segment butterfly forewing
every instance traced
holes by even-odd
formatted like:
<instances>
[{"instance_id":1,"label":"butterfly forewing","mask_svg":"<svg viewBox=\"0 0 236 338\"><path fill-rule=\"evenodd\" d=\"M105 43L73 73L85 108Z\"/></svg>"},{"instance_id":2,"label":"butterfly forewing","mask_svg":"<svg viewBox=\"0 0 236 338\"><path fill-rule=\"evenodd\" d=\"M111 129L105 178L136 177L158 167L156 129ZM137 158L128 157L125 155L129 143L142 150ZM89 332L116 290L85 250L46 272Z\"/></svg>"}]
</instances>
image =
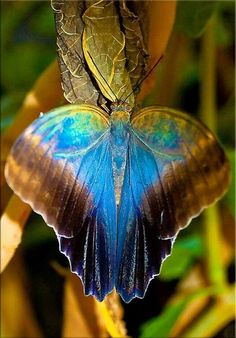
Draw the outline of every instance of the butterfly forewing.
<instances>
[{"instance_id":1,"label":"butterfly forewing","mask_svg":"<svg viewBox=\"0 0 236 338\"><path fill-rule=\"evenodd\" d=\"M114 286L114 267L116 235L116 215L114 189L112 174L111 152L108 131L109 123L107 118L101 110L92 106L81 105L63 107L41 117L25 130L13 147L9 156L5 170L7 182L20 197L31 205L34 210L42 215L46 222L54 228L58 236L61 250L67 255L70 261L72 270L78 274L83 280L86 294L92 294L101 300Z\"/></svg>"},{"instance_id":2,"label":"butterfly forewing","mask_svg":"<svg viewBox=\"0 0 236 338\"><path fill-rule=\"evenodd\" d=\"M133 119L131 124L133 132L140 141L145 149L151 154L156 164L158 174L156 181L152 181L143 198L143 205L147 205L150 209L150 219L156 219L155 212L151 210L155 208L157 200L161 206L163 226L159 230L159 237L164 239L175 236L178 231L189 223L192 217L196 216L206 207L222 196L229 184L229 164L224 152L211 132L199 121L183 113L166 108L149 107L140 111ZM147 197L154 202L149 203Z\"/></svg>"}]
</instances>

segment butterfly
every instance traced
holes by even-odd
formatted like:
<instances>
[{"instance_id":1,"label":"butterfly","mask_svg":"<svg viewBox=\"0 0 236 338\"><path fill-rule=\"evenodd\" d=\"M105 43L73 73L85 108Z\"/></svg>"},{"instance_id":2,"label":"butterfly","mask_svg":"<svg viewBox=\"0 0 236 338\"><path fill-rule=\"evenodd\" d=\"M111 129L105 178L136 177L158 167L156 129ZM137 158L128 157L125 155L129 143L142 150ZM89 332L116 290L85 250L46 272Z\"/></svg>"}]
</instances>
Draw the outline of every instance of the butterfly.
<instances>
[{"instance_id":1,"label":"butterfly","mask_svg":"<svg viewBox=\"0 0 236 338\"><path fill-rule=\"evenodd\" d=\"M84 104L63 106L41 116L29 126L17 140L12 148L7 160L5 171L6 180L17 195L43 217L46 223L54 229L59 242L60 251L68 257L72 271L82 279L85 295L93 295L100 301L115 288L126 303L136 297L143 298L150 281L159 274L162 263L171 252L172 246L179 231L187 226L193 217L197 216L205 208L222 196L229 184L229 164L223 150L209 129L196 119L173 109L155 106L144 108L133 114L128 104L116 102L111 105L109 114L98 106Z\"/></svg>"}]
</instances>

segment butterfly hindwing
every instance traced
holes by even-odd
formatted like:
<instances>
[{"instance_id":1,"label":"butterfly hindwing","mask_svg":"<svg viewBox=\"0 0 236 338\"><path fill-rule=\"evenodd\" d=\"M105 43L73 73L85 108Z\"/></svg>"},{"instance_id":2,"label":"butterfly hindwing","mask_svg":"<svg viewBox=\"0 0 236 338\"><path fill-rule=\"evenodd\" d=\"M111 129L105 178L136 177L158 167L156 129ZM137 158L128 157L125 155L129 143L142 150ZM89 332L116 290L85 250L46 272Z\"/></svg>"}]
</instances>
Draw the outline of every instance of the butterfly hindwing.
<instances>
[{"instance_id":1,"label":"butterfly hindwing","mask_svg":"<svg viewBox=\"0 0 236 338\"><path fill-rule=\"evenodd\" d=\"M109 138L109 124L107 118L100 109L91 106L81 105L60 108L41 117L25 130L13 147L8 159L5 172L8 183L21 198L32 206L35 211L41 214L47 223L53 227L57 234L61 249L69 258L72 270L80 276L83 281L86 294L92 294L101 300L114 286L114 268L116 237L116 209L112 173L111 152Z\"/></svg>"},{"instance_id":2,"label":"butterfly hindwing","mask_svg":"<svg viewBox=\"0 0 236 338\"><path fill-rule=\"evenodd\" d=\"M129 301L135 297L143 297L150 280L159 273L162 262L170 253L172 245L179 230L188 225L191 219L199 214L203 209L212 203L224 193L229 183L229 165L223 151L213 135L203 124L185 114L163 108L149 107L140 111L131 119L130 135L124 182L122 191L120 209L118 215L118 233L117 264L119 268L116 285L117 290L125 301Z\"/></svg>"},{"instance_id":3,"label":"butterfly hindwing","mask_svg":"<svg viewBox=\"0 0 236 338\"><path fill-rule=\"evenodd\" d=\"M110 292L114 286L114 269L113 264L115 259L116 249L116 216L114 190L111 161L111 154L108 139L97 147L96 151L92 150L93 154L93 161L89 167L89 174L93 173L93 181L86 184L91 187L94 197L88 205L88 209L85 213L85 209L79 205L83 202L83 196L78 197L78 205L74 213L69 213L68 222L72 224L80 219L84 221L80 231L71 238L59 237L60 246L60 250L67 255L70 261L71 270L75 272L82 277L86 294L92 294L96 295L98 299L102 300L108 292Z\"/></svg>"},{"instance_id":4,"label":"butterfly hindwing","mask_svg":"<svg viewBox=\"0 0 236 338\"><path fill-rule=\"evenodd\" d=\"M125 301L128 302L136 297L143 298L146 290L151 279L159 273L162 262L169 255L171 251L172 244L175 238L162 240L159 235L157 224L160 220L162 207L158 207L158 196L156 196L155 205L152 206L156 218L150 221L146 214L150 213L149 198L146 194L151 183L157 179L156 164L151 154L143 148L141 143L135 136L131 134L129 143L125 174L120 207L118 215L118 235L117 258L117 266L119 266L116 285L117 290Z\"/></svg>"}]
</instances>

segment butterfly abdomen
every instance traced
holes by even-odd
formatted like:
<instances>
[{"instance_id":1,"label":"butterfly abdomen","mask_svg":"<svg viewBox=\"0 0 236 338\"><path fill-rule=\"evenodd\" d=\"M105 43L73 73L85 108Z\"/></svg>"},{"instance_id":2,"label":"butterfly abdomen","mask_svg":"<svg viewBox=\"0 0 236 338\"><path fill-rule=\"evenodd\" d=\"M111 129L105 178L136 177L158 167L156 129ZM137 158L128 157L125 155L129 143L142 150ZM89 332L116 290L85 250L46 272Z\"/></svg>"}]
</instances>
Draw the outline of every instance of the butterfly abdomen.
<instances>
[{"instance_id":1,"label":"butterfly abdomen","mask_svg":"<svg viewBox=\"0 0 236 338\"><path fill-rule=\"evenodd\" d=\"M129 138L129 128L130 124L129 119L129 112L117 110L112 112L111 119L110 133L111 137L112 161L113 176L115 185L116 203L118 205L120 201L121 190L123 183L124 174L126 163L127 153Z\"/></svg>"}]
</instances>

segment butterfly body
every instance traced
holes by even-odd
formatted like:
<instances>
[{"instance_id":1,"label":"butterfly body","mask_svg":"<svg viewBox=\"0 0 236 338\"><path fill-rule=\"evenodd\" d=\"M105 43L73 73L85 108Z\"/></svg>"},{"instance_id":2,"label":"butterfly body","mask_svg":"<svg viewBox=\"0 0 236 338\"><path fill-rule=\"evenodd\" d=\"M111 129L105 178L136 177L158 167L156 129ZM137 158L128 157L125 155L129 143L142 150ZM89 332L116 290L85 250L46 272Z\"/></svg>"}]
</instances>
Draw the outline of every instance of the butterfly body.
<instances>
[{"instance_id":1,"label":"butterfly body","mask_svg":"<svg viewBox=\"0 0 236 338\"><path fill-rule=\"evenodd\" d=\"M119 205L120 201L121 191L123 185L124 173L126 165L127 153L130 134L130 114L126 107L118 104L113 106L110 121L110 137L112 156L113 180L114 178L116 200L116 204Z\"/></svg>"},{"instance_id":2,"label":"butterfly body","mask_svg":"<svg viewBox=\"0 0 236 338\"><path fill-rule=\"evenodd\" d=\"M224 194L229 182L229 165L222 149L212 134L202 123L184 114L168 108L152 107L145 108L132 115L127 104L112 104L110 116L100 108L90 105L72 105L59 108L42 116L27 128L14 145L8 158L5 173L8 185L25 201L31 205L34 210L42 215L47 224L53 227L57 235L60 249L69 259L71 270L81 277L86 295L91 294L102 300L114 287L126 302L136 297L143 297L151 279L160 272L162 262L170 254L172 245L179 231L183 228L208 205Z\"/></svg>"}]
</instances>

